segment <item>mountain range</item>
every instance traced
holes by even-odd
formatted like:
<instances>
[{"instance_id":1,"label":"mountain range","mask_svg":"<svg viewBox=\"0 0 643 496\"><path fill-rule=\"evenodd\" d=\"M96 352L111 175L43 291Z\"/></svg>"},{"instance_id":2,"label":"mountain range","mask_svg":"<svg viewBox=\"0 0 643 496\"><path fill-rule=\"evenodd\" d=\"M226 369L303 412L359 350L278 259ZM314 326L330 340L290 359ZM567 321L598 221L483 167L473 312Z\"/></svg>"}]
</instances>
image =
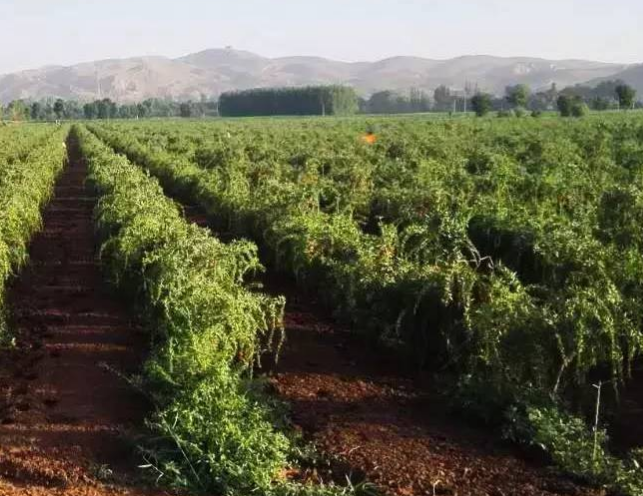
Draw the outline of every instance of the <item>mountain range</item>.
<instances>
[{"instance_id":1,"label":"mountain range","mask_svg":"<svg viewBox=\"0 0 643 496\"><path fill-rule=\"evenodd\" d=\"M224 91L271 86L295 86L333 83L350 85L366 96L376 91L387 89L400 91L415 88L431 91L441 84L454 88L463 88L466 83L485 91L501 95L507 85L524 83L535 89L547 88L554 82L560 88L571 85L608 79L621 78L643 92L643 65L614 64L581 60L551 60L523 57L465 56L446 60L401 56L373 62L343 62L317 57L296 56L277 58L264 57L250 52L225 48L207 50L177 58L151 56L93 61L70 66L49 66L0 76L0 102L6 102L17 99L38 99L48 97L85 100L108 98L121 102L132 102L154 97L182 100L216 97Z\"/></svg>"}]
</instances>

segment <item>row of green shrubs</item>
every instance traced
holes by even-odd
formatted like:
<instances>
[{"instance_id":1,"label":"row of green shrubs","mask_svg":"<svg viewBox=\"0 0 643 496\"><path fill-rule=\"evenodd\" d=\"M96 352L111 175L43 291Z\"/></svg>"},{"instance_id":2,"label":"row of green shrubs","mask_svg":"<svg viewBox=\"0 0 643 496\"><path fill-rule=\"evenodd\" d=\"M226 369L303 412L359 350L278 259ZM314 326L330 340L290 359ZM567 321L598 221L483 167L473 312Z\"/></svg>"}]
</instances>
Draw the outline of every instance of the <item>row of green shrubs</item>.
<instances>
[{"instance_id":1,"label":"row of green shrubs","mask_svg":"<svg viewBox=\"0 0 643 496\"><path fill-rule=\"evenodd\" d=\"M307 183L294 181L273 164L247 162L234 137L221 140L226 144L217 148L217 137L204 136L191 159L184 153L169 153L151 125L137 137L121 129L91 128L104 140L158 177L166 190L182 199L200 204L215 219L225 219L221 227L252 236L263 242L286 269L307 279L322 280L323 294L333 300L333 307L354 318L361 328L394 329L380 336L398 338L415 350L430 350L435 358L452 356L465 363L467 349L475 351L466 367L472 372L460 378L460 406L508 423L507 437L545 451L559 466L590 481L634 495L641 476L636 453L624 461L608 455L604 436L595 437L582 420L566 413L568 405L557 394L559 381L571 390L579 387L580 379L597 363L612 361L620 366L619 340L612 341L613 348L600 339L601 334L619 330L620 310L614 310L615 321L610 314L598 331L579 317L579 310L553 313L549 309L570 304L592 312L596 305L579 298L557 298L560 284L552 284L548 297L554 304L538 306L525 288L514 273L499 264L488 270L478 250L471 250L468 216L452 212L453 204L449 195L435 195L448 201L431 203L430 212L421 214L426 220L408 225L402 235L393 226L380 222L377 235L362 233L354 219L343 212L324 212L314 200L305 201L312 174L305 176ZM394 186L404 172L404 160L390 164L391 176L384 189L375 193L376 204L387 205L379 212L384 219L415 218L413 206L431 198L431 192L422 186L396 190ZM579 342L578 371L561 369L556 352L560 347L552 328L561 330L572 343ZM434 178L442 172L462 191L472 182L449 163L440 168L430 162L427 177ZM582 290L581 296L605 294L605 277L595 276L586 263L584 273L592 276L590 290ZM581 237L571 234L561 240L550 235L549 242L557 248L573 247L578 254ZM449 349L444 351L438 332L447 337ZM538 392L528 397L520 393L528 387ZM556 380L556 373L564 374L566 381ZM257 145L254 140L249 147L255 154ZM282 169L297 169L297 164ZM358 193L346 196L354 200Z\"/></svg>"},{"instance_id":2,"label":"row of green shrubs","mask_svg":"<svg viewBox=\"0 0 643 496\"><path fill-rule=\"evenodd\" d=\"M63 142L66 130L62 128L52 133L50 129L46 129L47 138L43 142L43 132L25 132L22 140L7 143L0 164L2 171L0 175L0 310L2 314L0 318L0 337L5 342L9 337L5 315L5 287L7 282L27 261L29 243L33 235L41 228L42 222L41 211L51 197L56 179L65 164L66 150ZM28 144L32 144L30 153L23 152Z\"/></svg>"},{"instance_id":3,"label":"row of green shrubs","mask_svg":"<svg viewBox=\"0 0 643 496\"><path fill-rule=\"evenodd\" d=\"M209 494L299 496L347 496L369 487L292 481L283 476L304 458L316 464L316 456L292 435L278 404L264 393L261 382L252 378L252 370L266 351L276 354L283 341L282 321L285 299L265 296L245 281L263 269L258 259L256 245L247 241L221 242L208 230L187 222L176 204L165 196L157 180L112 151L84 128L76 126L73 131L89 164L89 180L101 197L96 212L96 222L101 240L101 260L113 284L131 296L151 330L152 351L144 369L141 386L150 396L156 410L148 422L149 434L141 449L152 475L160 476L162 485Z\"/></svg>"},{"instance_id":4,"label":"row of green shrubs","mask_svg":"<svg viewBox=\"0 0 643 496\"><path fill-rule=\"evenodd\" d=\"M251 379L252 368L262 351L280 341L284 300L248 290L244 281L250 274L262 270L254 244L244 241L222 244L207 230L187 222L174 202L165 196L157 181L105 146L83 127L75 126L73 132L88 163L90 184L95 188L100 198L95 214L101 242L101 261L113 283L133 298L152 332L152 351L144 367L142 386L152 399L155 411L147 423L151 433L142 447L148 468L167 486L216 494L237 495L283 493L286 483L276 483L283 468L287 466L292 448L289 439L275 427L277 420L256 382Z\"/></svg>"}]
</instances>

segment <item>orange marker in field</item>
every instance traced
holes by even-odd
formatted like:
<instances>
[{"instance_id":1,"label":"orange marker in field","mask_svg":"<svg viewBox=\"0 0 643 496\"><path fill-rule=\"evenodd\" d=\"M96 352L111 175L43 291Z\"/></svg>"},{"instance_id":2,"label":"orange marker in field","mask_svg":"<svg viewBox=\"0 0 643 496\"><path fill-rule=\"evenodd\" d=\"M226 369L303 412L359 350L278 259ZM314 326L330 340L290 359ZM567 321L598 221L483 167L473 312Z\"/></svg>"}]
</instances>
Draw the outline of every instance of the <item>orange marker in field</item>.
<instances>
[{"instance_id":1,"label":"orange marker in field","mask_svg":"<svg viewBox=\"0 0 643 496\"><path fill-rule=\"evenodd\" d=\"M362 141L368 144L372 144L376 143L377 139L377 137L373 132L369 132L362 136Z\"/></svg>"}]
</instances>

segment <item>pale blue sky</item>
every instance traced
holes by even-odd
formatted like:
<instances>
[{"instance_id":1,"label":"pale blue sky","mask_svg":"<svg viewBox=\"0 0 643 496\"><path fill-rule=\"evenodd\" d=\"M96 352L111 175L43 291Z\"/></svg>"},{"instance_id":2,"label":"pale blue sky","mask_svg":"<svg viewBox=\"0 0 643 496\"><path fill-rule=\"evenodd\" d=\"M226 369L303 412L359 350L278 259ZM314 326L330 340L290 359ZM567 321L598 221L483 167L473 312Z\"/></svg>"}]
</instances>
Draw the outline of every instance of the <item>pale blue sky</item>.
<instances>
[{"instance_id":1,"label":"pale blue sky","mask_svg":"<svg viewBox=\"0 0 643 496\"><path fill-rule=\"evenodd\" d=\"M103 58L148 55L178 56L203 49L230 45L269 56L298 55L315 55L344 60L373 60L395 55L414 55L435 58L447 58L466 54L523 55L551 58L580 58L629 63L643 61L643 1L639 0L265 0L180 0L0 0L0 73L50 64L67 64Z\"/></svg>"}]
</instances>

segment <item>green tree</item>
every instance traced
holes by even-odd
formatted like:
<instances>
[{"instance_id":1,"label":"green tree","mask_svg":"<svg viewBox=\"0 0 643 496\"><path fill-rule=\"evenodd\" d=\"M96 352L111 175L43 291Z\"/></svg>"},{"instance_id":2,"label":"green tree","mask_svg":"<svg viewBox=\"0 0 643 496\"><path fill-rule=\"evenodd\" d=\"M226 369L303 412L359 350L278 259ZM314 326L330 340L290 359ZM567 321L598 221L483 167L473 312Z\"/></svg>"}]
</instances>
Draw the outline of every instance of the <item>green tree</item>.
<instances>
[{"instance_id":1,"label":"green tree","mask_svg":"<svg viewBox=\"0 0 643 496\"><path fill-rule=\"evenodd\" d=\"M597 97L601 97L607 99L615 99L616 89L618 86L624 84L622 80L610 80L599 83L593 90L593 96Z\"/></svg>"},{"instance_id":2,"label":"green tree","mask_svg":"<svg viewBox=\"0 0 643 496\"><path fill-rule=\"evenodd\" d=\"M476 93L471 100L471 105L473 110L478 117L482 117L489 113L492 107L492 99L490 95L485 93Z\"/></svg>"},{"instance_id":3,"label":"green tree","mask_svg":"<svg viewBox=\"0 0 643 496\"><path fill-rule=\"evenodd\" d=\"M96 101L91 103L87 103L83 105L83 111L85 119L94 119L97 117L98 113Z\"/></svg>"},{"instance_id":4,"label":"green tree","mask_svg":"<svg viewBox=\"0 0 643 496\"><path fill-rule=\"evenodd\" d=\"M99 100L95 102L97 107L97 119L108 119L117 117L118 113L118 108L116 104L108 98L104 98L106 99Z\"/></svg>"},{"instance_id":5,"label":"green tree","mask_svg":"<svg viewBox=\"0 0 643 496\"><path fill-rule=\"evenodd\" d=\"M594 96L590 101L590 107L594 110L601 111L608 110L610 107L610 102L611 101L606 98L598 96Z\"/></svg>"},{"instance_id":6,"label":"green tree","mask_svg":"<svg viewBox=\"0 0 643 496\"><path fill-rule=\"evenodd\" d=\"M72 119L81 118L83 115L83 109L79 102L75 100L65 100L63 106L63 114L64 118L68 119Z\"/></svg>"},{"instance_id":7,"label":"green tree","mask_svg":"<svg viewBox=\"0 0 643 496\"><path fill-rule=\"evenodd\" d=\"M571 115L578 118L583 117L589 113L589 107L583 100L577 100L573 102L571 109Z\"/></svg>"},{"instance_id":8,"label":"green tree","mask_svg":"<svg viewBox=\"0 0 643 496\"><path fill-rule=\"evenodd\" d=\"M30 107L27 106L23 100L14 100L8 105L7 110L10 119L14 121L24 121L29 119L30 113Z\"/></svg>"},{"instance_id":9,"label":"green tree","mask_svg":"<svg viewBox=\"0 0 643 496\"><path fill-rule=\"evenodd\" d=\"M557 104L558 109L562 117L581 117L587 115L589 112L589 107L580 96L571 96L562 94L558 97Z\"/></svg>"},{"instance_id":10,"label":"green tree","mask_svg":"<svg viewBox=\"0 0 643 496\"><path fill-rule=\"evenodd\" d=\"M573 98L569 96L565 95L560 95L557 100L557 107L562 117L568 117L572 115Z\"/></svg>"},{"instance_id":11,"label":"green tree","mask_svg":"<svg viewBox=\"0 0 643 496\"><path fill-rule=\"evenodd\" d=\"M192 116L192 106L191 102L183 102L180 104L180 108L179 113L182 118L188 118Z\"/></svg>"},{"instance_id":12,"label":"green tree","mask_svg":"<svg viewBox=\"0 0 643 496\"><path fill-rule=\"evenodd\" d=\"M62 119L63 115L64 115L65 103L62 99L57 99L54 104L53 109L57 119L59 120Z\"/></svg>"},{"instance_id":13,"label":"green tree","mask_svg":"<svg viewBox=\"0 0 643 496\"><path fill-rule=\"evenodd\" d=\"M434 95L435 109L439 111L451 111L453 108L453 102L455 101L455 97L447 86L442 85L435 88Z\"/></svg>"},{"instance_id":14,"label":"green tree","mask_svg":"<svg viewBox=\"0 0 643 496\"><path fill-rule=\"evenodd\" d=\"M143 105L147 108L146 115L149 117L167 117L174 116L178 115L177 106L179 105L174 102L169 101L157 98L144 100Z\"/></svg>"},{"instance_id":15,"label":"green tree","mask_svg":"<svg viewBox=\"0 0 643 496\"><path fill-rule=\"evenodd\" d=\"M411 112L426 112L430 111L431 107L430 100L427 94L423 90L415 88L411 88L409 95L409 106Z\"/></svg>"},{"instance_id":16,"label":"green tree","mask_svg":"<svg viewBox=\"0 0 643 496\"><path fill-rule=\"evenodd\" d=\"M133 104L122 104L118 109L118 117L124 119L136 118L138 111L137 105Z\"/></svg>"},{"instance_id":17,"label":"green tree","mask_svg":"<svg viewBox=\"0 0 643 496\"><path fill-rule=\"evenodd\" d=\"M381 91L372 94L368 101L367 107L369 113L380 114L384 114L395 113L397 110L397 95L392 91L387 90Z\"/></svg>"},{"instance_id":18,"label":"green tree","mask_svg":"<svg viewBox=\"0 0 643 496\"><path fill-rule=\"evenodd\" d=\"M354 114L358 109L358 98L353 88L342 86L309 86L311 87L262 88L240 91L223 93L219 99L219 108L221 115L234 117L245 116L292 115L347 115Z\"/></svg>"},{"instance_id":19,"label":"green tree","mask_svg":"<svg viewBox=\"0 0 643 496\"><path fill-rule=\"evenodd\" d=\"M149 113L150 107L142 103L140 103L136 105L136 116L141 118L145 118Z\"/></svg>"},{"instance_id":20,"label":"green tree","mask_svg":"<svg viewBox=\"0 0 643 496\"><path fill-rule=\"evenodd\" d=\"M55 115L53 111L53 101L50 97L41 101L42 106L41 117L44 120L48 120L50 121L55 119Z\"/></svg>"},{"instance_id":21,"label":"green tree","mask_svg":"<svg viewBox=\"0 0 643 496\"><path fill-rule=\"evenodd\" d=\"M559 94L557 86L555 82L553 82L550 88L550 89L545 92L546 96L546 100L548 104L552 109L556 103Z\"/></svg>"},{"instance_id":22,"label":"green tree","mask_svg":"<svg viewBox=\"0 0 643 496\"><path fill-rule=\"evenodd\" d=\"M615 90L619 105L621 109L626 110L633 108L634 106L636 94L636 90L630 86L624 83L617 85Z\"/></svg>"},{"instance_id":23,"label":"green tree","mask_svg":"<svg viewBox=\"0 0 643 496\"><path fill-rule=\"evenodd\" d=\"M30 109L30 114L31 120L40 120L42 117L42 104L39 102L33 102Z\"/></svg>"},{"instance_id":24,"label":"green tree","mask_svg":"<svg viewBox=\"0 0 643 496\"><path fill-rule=\"evenodd\" d=\"M585 117L588 113L589 115L589 108L585 102L581 101L577 102L573 102L575 103L572 105L572 117Z\"/></svg>"},{"instance_id":25,"label":"green tree","mask_svg":"<svg viewBox=\"0 0 643 496\"><path fill-rule=\"evenodd\" d=\"M530 89L528 85L523 84L519 84L514 86L507 86L505 91L506 95L506 99L509 104L513 107L517 108L526 107L529 99L530 93Z\"/></svg>"}]
</instances>

